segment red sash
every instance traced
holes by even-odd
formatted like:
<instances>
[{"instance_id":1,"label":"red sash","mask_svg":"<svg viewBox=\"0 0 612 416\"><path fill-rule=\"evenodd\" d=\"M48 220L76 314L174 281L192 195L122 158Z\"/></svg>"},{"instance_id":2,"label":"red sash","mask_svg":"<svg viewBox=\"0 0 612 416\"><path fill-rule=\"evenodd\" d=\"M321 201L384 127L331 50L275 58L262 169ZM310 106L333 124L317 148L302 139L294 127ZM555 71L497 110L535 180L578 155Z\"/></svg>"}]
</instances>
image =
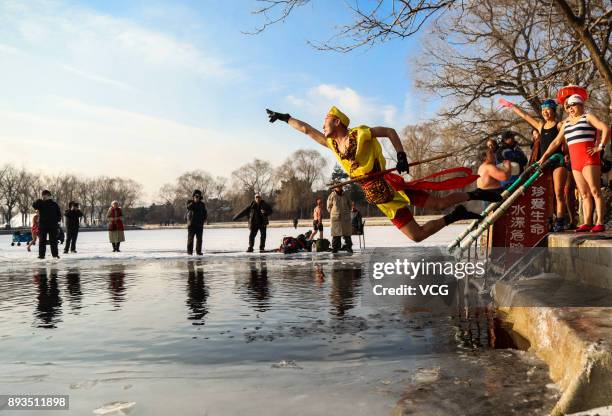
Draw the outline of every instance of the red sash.
<instances>
[{"instance_id":1,"label":"red sash","mask_svg":"<svg viewBox=\"0 0 612 416\"><path fill-rule=\"evenodd\" d=\"M422 178L406 182L400 175L393 173L389 173L384 175L385 180L391 185L394 190L399 191L412 189L417 190L434 191L461 189L474 182L480 177L474 173L468 167L456 167L456 168L446 169L432 174ZM462 173L466 176L458 176L439 181L430 181L428 180L453 173Z\"/></svg>"}]
</instances>

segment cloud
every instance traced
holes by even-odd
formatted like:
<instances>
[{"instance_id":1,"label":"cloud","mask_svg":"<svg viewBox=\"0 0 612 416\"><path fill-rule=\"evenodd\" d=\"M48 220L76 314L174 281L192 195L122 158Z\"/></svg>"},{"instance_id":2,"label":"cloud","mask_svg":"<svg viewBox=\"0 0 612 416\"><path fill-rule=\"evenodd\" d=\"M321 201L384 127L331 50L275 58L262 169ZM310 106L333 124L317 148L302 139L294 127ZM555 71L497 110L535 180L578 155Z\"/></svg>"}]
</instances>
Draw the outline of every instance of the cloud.
<instances>
[{"instance_id":1,"label":"cloud","mask_svg":"<svg viewBox=\"0 0 612 416\"><path fill-rule=\"evenodd\" d=\"M0 147L4 149L0 163L11 163L24 166L30 170L47 174L65 172L94 176L99 175L130 177L144 185L145 200L154 200L161 184L170 182L187 170L201 168L215 174L229 175L229 169L239 165L228 167L228 159L219 155L231 155L231 159L237 163L242 160L246 162L258 153L259 144L240 142L241 131L225 131L203 128L117 108L93 105L67 97L51 97L47 103L63 116L37 114L0 108Z\"/></svg>"},{"instance_id":2,"label":"cloud","mask_svg":"<svg viewBox=\"0 0 612 416\"><path fill-rule=\"evenodd\" d=\"M61 2L8 2L0 2L0 35L4 43L0 50L8 53L16 51L29 52L39 57L44 57L53 62L62 62L67 70L94 81L123 88L128 84L112 73L121 74L126 67L137 67L145 71L174 71L193 74L205 78L236 79L242 76L240 70L231 66L227 59L212 52L212 47L205 50L194 44L159 30L147 28L131 20L108 15L85 8L65 5Z\"/></svg>"},{"instance_id":3,"label":"cloud","mask_svg":"<svg viewBox=\"0 0 612 416\"><path fill-rule=\"evenodd\" d=\"M129 90L133 90L135 89L131 86L122 82L83 71L68 65L61 65L61 68L69 72L79 76L86 79L99 83L116 87L123 89Z\"/></svg>"},{"instance_id":4,"label":"cloud","mask_svg":"<svg viewBox=\"0 0 612 416\"><path fill-rule=\"evenodd\" d=\"M297 110L303 111L307 113L311 116L317 117L322 121L325 114L332 105L335 105L348 115L353 125L362 124L368 124L370 125L381 124L392 126L397 123L397 108L392 105L384 103L377 98L363 96L353 89L349 87L342 87L330 84L320 84L310 89L302 96L298 96L290 95L286 97L288 103Z\"/></svg>"}]
</instances>

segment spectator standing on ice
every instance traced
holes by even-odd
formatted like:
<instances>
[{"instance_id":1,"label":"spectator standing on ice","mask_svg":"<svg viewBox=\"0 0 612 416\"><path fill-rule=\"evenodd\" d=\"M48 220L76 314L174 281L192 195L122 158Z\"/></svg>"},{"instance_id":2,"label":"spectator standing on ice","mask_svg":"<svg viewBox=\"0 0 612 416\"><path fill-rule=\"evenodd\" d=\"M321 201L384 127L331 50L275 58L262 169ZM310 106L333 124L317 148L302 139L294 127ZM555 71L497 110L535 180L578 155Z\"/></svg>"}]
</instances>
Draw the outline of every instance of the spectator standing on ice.
<instances>
[{"instance_id":1,"label":"spectator standing on ice","mask_svg":"<svg viewBox=\"0 0 612 416\"><path fill-rule=\"evenodd\" d=\"M64 250L64 253L67 254L70 248L70 253L76 253L76 243L78 235L80 225L80 221L83 216L82 212L79 208L79 203L72 201L69 204L69 209L65 211L64 215L65 217L66 230L67 232Z\"/></svg>"},{"instance_id":2,"label":"spectator standing on ice","mask_svg":"<svg viewBox=\"0 0 612 416\"><path fill-rule=\"evenodd\" d=\"M109 239L113 247L113 252L120 252L120 243L125 241L124 227L123 220L122 210L119 205L118 201L113 201L107 213L108 226L109 234Z\"/></svg>"},{"instance_id":3,"label":"spectator standing on ice","mask_svg":"<svg viewBox=\"0 0 612 416\"><path fill-rule=\"evenodd\" d=\"M313 241L316 237L318 231L320 235L319 238L323 239L323 231L322 214L323 208L322 203L322 199L318 197L316 200L316 204L313 210L313 231L310 238Z\"/></svg>"},{"instance_id":4,"label":"spectator standing on ice","mask_svg":"<svg viewBox=\"0 0 612 416\"><path fill-rule=\"evenodd\" d=\"M187 202L187 215L186 213L188 230L187 247L187 251L189 255L193 255L193 241L195 236L196 242L196 255L202 255L202 246L203 228L204 224L207 219L207 211L204 203L202 202L203 196L201 190L194 190L191 200Z\"/></svg>"},{"instance_id":5,"label":"spectator standing on ice","mask_svg":"<svg viewBox=\"0 0 612 416\"><path fill-rule=\"evenodd\" d=\"M350 253L353 253L351 235L352 231L351 220L351 202L341 186L336 186L327 198L327 208L330 214L332 242L332 253L338 252L341 248L341 238L344 238L344 245L342 248Z\"/></svg>"},{"instance_id":6,"label":"spectator standing on ice","mask_svg":"<svg viewBox=\"0 0 612 416\"><path fill-rule=\"evenodd\" d=\"M260 193L255 193L255 200L252 202L236 215L233 218L233 222L244 216L249 216L249 227L250 231L249 238L249 246L246 252L253 252L253 249L255 238L258 232L260 233L260 252L264 252L265 248L266 234L267 226L269 222L268 217L272 214L273 210L261 196Z\"/></svg>"},{"instance_id":7,"label":"spectator standing on ice","mask_svg":"<svg viewBox=\"0 0 612 416\"><path fill-rule=\"evenodd\" d=\"M59 222L61 221L62 215L60 208L56 202L52 200L50 191L44 190L42 193L42 198L35 201L32 206L39 212L39 259L44 259L46 254L46 246L48 240L51 248L52 257L59 258L58 251L58 243L57 239L58 235Z\"/></svg>"},{"instance_id":8,"label":"spectator standing on ice","mask_svg":"<svg viewBox=\"0 0 612 416\"><path fill-rule=\"evenodd\" d=\"M355 200L351 204L351 219L352 231L352 235L363 235L363 218L361 212L357 208Z\"/></svg>"}]
</instances>

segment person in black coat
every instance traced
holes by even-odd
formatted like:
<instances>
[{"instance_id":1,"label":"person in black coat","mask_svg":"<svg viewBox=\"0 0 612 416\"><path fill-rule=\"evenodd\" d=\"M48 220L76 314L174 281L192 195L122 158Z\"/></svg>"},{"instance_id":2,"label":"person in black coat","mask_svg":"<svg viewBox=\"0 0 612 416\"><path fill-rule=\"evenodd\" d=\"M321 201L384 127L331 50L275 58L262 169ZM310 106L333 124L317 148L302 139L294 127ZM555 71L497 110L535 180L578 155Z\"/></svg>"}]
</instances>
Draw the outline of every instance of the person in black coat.
<instances>
[{"instance_id":1,"label":"person in black coat","mask_svg":"<svg viewBox=\"0 0 612 416\"><path fill-rule=\"evenodd\" d=\"M265 251L266 230L269 222L268 217L273 212L270 206L264 201L259 193L256 193L254 201L233 217L233 221L235 221L242 217L249 215L249 227L250 231L249 238L249 246L246 252L253 252L254 241L258 231L260 234L260 250L261 252Z\"/></svg>"},{"instance_id":2,"label":"person in black coat","mask_svg":"<svg viewBox=\"0 0 612 416\"><path fill-rule=\"evenodd\" d=\"M64 253L67 254L69 249L72 253L76 253L76 242L78 235L80 224L80 220L83 216L82 212L79 208L79 203L72 201L69 204L69 209L65 211L64 215L67 234L64 249Z\"/></svg>"},{"instance_id":3,"label":"person in black coat","mask_svg":"<svg viewBox=\"0 0 612 416\"><path fill-rule=\"evenodd\" d=\"M203 196L201 190L195 190L192 196L192 200L187 201L187 213L186 215L188 230L187 251L189 255L193 255L193 239L196 238L196 251L197 255L202 255L202 245L203 227L207 217L207 211L205 205L202 201Z\"/></svg>"},{"instance_id":4,"label":"person in black coat","mask_svg":"<svg viewBox=\"0 0 612 416\"><path fill-rule=\"evenodd\" d=\"M48 240L50 244L52 256L55 258L59 258L58 251L58 242L57 242L59 223L61 221L62 215L60 208L56 202L52 200L50 191L44 190L42 193L42 198L35 201L32 206L35 209L39 211L39 258L44 260L46 252L46 244Z\"/></svg>"}]
</instances>

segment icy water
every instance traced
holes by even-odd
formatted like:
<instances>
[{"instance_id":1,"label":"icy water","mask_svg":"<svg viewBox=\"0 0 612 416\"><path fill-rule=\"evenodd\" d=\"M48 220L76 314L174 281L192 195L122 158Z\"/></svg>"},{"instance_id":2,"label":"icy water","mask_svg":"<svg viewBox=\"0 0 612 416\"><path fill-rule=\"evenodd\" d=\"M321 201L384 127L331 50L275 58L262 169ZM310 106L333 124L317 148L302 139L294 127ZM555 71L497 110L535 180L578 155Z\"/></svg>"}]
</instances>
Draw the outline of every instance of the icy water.
<instances>
[{"instance_id":1,"label":"icy water","mask_svg":"<svg viewBox=\"0 0 612 416\"><path fill-rule=\"evenodd\" d=\"M232 242L246 239L246 230L206 230L206 255L202 258L188 258L181 250L185 233L181 230L128 232L122 254L109 253L105 233L81 233L77 255L64 256L58 261L37 261L21 247L9 247L7 235L0 243L0 394L70 394L70 411L38 411L34 414L104 414L109 403L118 402L129 415L345 415L434 414L438 415L545 414L553 406L557 393L542 362L528 352L491 348L503 338L491 315L480 309L432 311L403 302L383 303L370 301L370 286L363 274L366 255L299 254L290 256L274 253L247 255ZM424 249L407 244L392 227L373 227L367 237L370 245L387 246L403 255L421 256ZM283 234L296 234L288 229L270 229L270 248ZM456 227L429 243L444 244L461 228ZM105 414L121 415L121 410Z\"/></svg>"}]
</instances>

